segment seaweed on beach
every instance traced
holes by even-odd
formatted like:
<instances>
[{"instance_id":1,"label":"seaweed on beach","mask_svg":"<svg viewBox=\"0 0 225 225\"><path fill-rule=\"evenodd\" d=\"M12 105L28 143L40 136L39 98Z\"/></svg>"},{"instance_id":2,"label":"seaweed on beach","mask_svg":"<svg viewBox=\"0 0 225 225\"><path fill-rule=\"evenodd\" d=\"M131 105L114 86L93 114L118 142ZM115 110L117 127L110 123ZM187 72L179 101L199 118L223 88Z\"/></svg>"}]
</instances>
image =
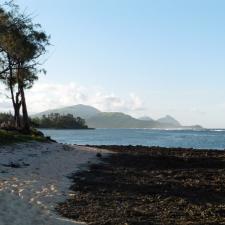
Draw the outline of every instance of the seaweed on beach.
<instances>
[{"instance_id":1,"label":"seaweed on beach","mask_svg":"<svg viewBox=\"0 0 225 225\"><path fill-rule=\"evenodd\" d=\"M109 156L100 158L101 164L92 164L89 169L73 175L73 179L74 183L71 188L73 192L73 196L65 202L58 205L57 209L61 215L75 220L87 222L88 224L111 225L145 225L150 224L158 225L162 224L169 225L202 225L225 224L225 151L210 151L202 150L153 148L138 146L134 147L130 146L104 146L103 148L111 150L117 153Z\"/></svg>"},{"instance_id":2,"label":"seaweed on beach","mask_svg":"<svg viewBox=\"0 0 225 225\"><path fill-rule=\"evenodd\" d=\"M11 162L7 164L1 164L5 167L17 168L21 168L30 166L30 164L22 162L23 163L17 163Z\"/></svg>"}]
</instances>

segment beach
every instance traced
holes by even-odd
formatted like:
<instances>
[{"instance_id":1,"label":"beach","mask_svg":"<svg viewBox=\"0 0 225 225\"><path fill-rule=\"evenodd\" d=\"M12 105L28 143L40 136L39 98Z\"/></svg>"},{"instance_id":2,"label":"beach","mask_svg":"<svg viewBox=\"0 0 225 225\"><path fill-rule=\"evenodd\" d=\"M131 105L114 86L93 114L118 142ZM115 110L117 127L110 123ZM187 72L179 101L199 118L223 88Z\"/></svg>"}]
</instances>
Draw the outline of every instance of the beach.
<instances>
[{"instance_id":1,"label":"beach","mask_svg":"<svg viewBox=\"0 0 225 225\"><path fill-rule=\"evenodd\" d=\"M67 217L87 222L88 224L105 225L123 225L127 224L132 225L188 225L225 224L225 151L184 149L176 148L145 147L141 146L101 146L97 148L107 149L115 153L102 158L101 163L91 165L90 170L77 173L73 176L74 184L71 189L74 193L66 202L62 203L58 206L58 211L63 215Z\"/></svg>"},{"instance_id":2,"label":"beach","mask_svg":"<svg viewBox=\"0 0 225 225\"><path fill-rule=\"evenodd\" d=\"M158 225L221 224L225 224L225 152L216 150L199 150L179 148L170 148L135 146L88 146L68 145L50 142L46 143L32 142L0 146L0 196L1 200L0 225L32 225L70 225L75 224L122 225L151 224Z\"/></svg>"},{"instance_id":3,"label":"beach","mask_svg":"<svg viewBox=\"0 0 225 225\"><path fill-rule=\"evenodd\" d=\"M80 170L84 171L87 167L88 164L99 161L96 152L101 152L101 154L108 154L103 150L97 150L93 148L66 145L55 143L26 142L26 143L14 144L0 147L0 196L1 202L0 211L0 225L57 225L84 224L79 222L75 223L75 222L62 217L56 213L55 208L58 202L65 201L72 192L68 189L71 185L71 181L69 178L72 174Z\"/></svg>"}]
</instances>

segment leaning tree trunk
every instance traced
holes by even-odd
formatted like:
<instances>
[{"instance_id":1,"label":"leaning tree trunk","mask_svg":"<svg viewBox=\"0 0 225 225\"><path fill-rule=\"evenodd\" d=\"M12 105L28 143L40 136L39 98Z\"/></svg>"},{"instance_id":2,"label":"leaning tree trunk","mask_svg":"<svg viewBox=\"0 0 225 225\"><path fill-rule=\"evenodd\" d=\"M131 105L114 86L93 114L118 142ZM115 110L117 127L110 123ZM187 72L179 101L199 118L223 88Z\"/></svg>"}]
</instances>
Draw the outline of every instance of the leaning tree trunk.
<instances>
[{"instance_id":1,"label":"leaning tree trunk","mask_svg":"<svg viewBox=\"0 0 225 225\"><path fill-rule=\"evenodd\" d=\"M23 129L23 130L25 133L29 133L30 131L30 126L29 117L28 115L26 102L24 90L23 77L22 79L23 74L21 72L21 64L19 64L17 72L17 77L18 87L21 99L22 113Z\"/></svg>"},{"instance_id":2,"label":"leaning tree trunk","mask_svg":"<svg viewBox=\"0 0 225 225\"><path fill-rule=\"evenodd\" d=\"M16 105L15 108L15 124L17 129L21 129L21 125L20 114L20 109L18 105Z\"/></svg>"},{"instance_id":3,"label":"leaning tree trunk","mask_svg":"<svg viewBox=\"0 0 225 225\"><path fill-rule=\"evenodd\" d=\"M29 132L30 130L30 126L29 117L28 115L26 102L24 90L23 86L20 86L21 102L22 106L23 120L23 128L25 132Z\"/></svg>"},{"instance_id":4,"label":"leaning tree trunk","mask_svg":"<svg viewBox=\"0 0 225 225\"><path fill-rule=\"evenodd\" d=\"M19 89L17 93L16 92L15 107L15 116L16 114L15 119L17 127L18 128L20 129L21 127L21 119L20 114L21 102L19 98L20 93Z\"/></svg>"},{"instance_id":5,"label":"leaning tree trunk","mask_svg":"<svg viewBox=\"0 0 225 225\"><path fill-rule=\"evenodd\" d=\"M12 101L14 110L14 121L15 127L16 129L20 129L21 128L20 115L20 104L18 104L17 98L15 101L14 95L13 88L11 84L10 85L10 89Z\"/></svg>"},{"instance_id":6,"label":"leaning tree trunk","mask_svg":"<svg viewBox=\"0 0 225 225\"><path fill-rule=\"evenodd\" d=\"M16 129L20 129L21 128L20 117L20 104L18 104L18 97L19 91L16 95L16 100L15 98L13 86L13 71L12 66L11 59L9 55L7 55L8 59L9 67L9 87L11 95L12 103L13 103L14 115L14 125Z\"/></svg>"}]
</instances>

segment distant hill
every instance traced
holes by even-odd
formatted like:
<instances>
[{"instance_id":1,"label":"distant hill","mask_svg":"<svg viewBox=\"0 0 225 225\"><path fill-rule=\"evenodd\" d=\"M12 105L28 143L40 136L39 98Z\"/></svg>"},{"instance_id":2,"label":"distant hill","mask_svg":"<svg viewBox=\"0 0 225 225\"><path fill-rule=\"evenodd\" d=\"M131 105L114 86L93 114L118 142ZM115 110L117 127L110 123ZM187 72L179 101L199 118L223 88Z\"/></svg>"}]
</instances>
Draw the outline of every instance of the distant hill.
<instances>
[{"instance_id":1,"label":"distant hill","mask_svg":"<svg viewBox=\"0 0 225 225\"><path fill-rule=\"evenodd\" d=\"M50 110L45 111L40 113L38 113L32 116L33 117L41 117L43 115L48 115L52 113L67 114L71 114L75 117L80 117L84 119L86 119L96 115L102 112L91 106L79 104L77 105L66 107Z\"/></svg>"},{"instance_id":2,"label":"distant hill","mask_svg":"<svg viewBox=\"0 0 225 225\"><path fill-rule=\"evenodd\" d=\"M58 113L62 115L71 114L75 117L80 117L86 120L86 124L90 127L95 128L189 128L189 130L192 126L185 127L180 124L177 120L172 117L168 115L164 117L157 120L154 120L149 117L142 117L138 119L124 113L118 112L103 112L91 106L78 104L80 105L76 105L52 110L48 110L34 115L31 117L40 117L43 115L48 115L51 113Z\"/></svg>"},{"instance_id":3,"label":"distant hill","mask_svg":"<svg viewBox=\"0 0 225 225\"><path fill-rule=\"evenodd\" d=\"M170 115L166 115L166 116L161 118L157 120L158 122L164 124L173 125L174 127L178 127L182 126L178 121L171 116Z\"/></svg>"},{"instance_id":4,"label":"distant hill","mask_svg":"<svg viewBox=\"0 0 225 225\"><path fill-rule=\"evenodd\" d=\"M156 121L147 121L136 119L129 115L123 113L117 112L102 112L104 113L100 113L93 117L87 119L86 121L89 127L102 128L151 128L158 127L161 125Z\"/></svg>"},{"instance_id":5,"label":"distant hill","mask_svg":"<svg viewBox=\"0 0 225 225\"><path fill-rule=\"evenodd\" d=\"M148 121L152 121L154 120L150 117L148 116L145 116L137 118L140 120Z\"/></svg>"}]
</instances>

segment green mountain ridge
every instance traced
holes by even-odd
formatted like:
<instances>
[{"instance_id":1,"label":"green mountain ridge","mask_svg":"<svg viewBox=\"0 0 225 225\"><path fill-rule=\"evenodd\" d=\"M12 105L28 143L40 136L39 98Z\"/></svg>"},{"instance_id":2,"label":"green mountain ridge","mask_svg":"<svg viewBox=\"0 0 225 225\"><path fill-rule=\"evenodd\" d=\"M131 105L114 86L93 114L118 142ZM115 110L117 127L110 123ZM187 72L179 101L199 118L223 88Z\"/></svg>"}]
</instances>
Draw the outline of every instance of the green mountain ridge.
<instances>
[{"instance_id":1,"label":"green mountain ridge","mask_svg":"<svg viewBox=\"0 0 225 225\"><path fill-rule=\"evenodd\" d=\"M71 114L76 117L80 117L84 119L86 119L93 116L98 115L96 114L101 113L101 111L91 106L79 104L77 105L60 108L49 110L47 110L43 112L38 113L34 115L31 116L34 117L41 117L43 115L48 115L52 113L67 114Z\"/></svg>"},{"instance_id":2,"label":"green mountain ridge","mask_svg":"<svg viewBox=\"0 0 225 225\"><path fill-rule=\"evenodd\" d=\"M88 126L98 128L151 128L158 127L159 124L155 121L147 121L141 120L134 118L131 116L123 113L117 112L104 112L100 113L95 116L88 118L86 121L88 125Z\"/></svg>"},{"instance_id":3,"label":"green mountain ridge","mask_svg":"<svg viewBox=\"0 0 225 225\"><path fill-rule=\"evenodd\" d=\"M103 112L91 106L79 104L79 105L70 106L57 109L49 110L34 115L31 117L40 117L43 115L48 115L51 113L67 114L71 114L76 117L80 117L86 120L87 127L96 128L202 128L199 126L189 126L183 127L178 121L172 117L167 115L166 117L161 118L157 120L149 120L150 117L146 117L139 119L133 117L127 114L120 112Z\"/></svg>"}]
</instances>

